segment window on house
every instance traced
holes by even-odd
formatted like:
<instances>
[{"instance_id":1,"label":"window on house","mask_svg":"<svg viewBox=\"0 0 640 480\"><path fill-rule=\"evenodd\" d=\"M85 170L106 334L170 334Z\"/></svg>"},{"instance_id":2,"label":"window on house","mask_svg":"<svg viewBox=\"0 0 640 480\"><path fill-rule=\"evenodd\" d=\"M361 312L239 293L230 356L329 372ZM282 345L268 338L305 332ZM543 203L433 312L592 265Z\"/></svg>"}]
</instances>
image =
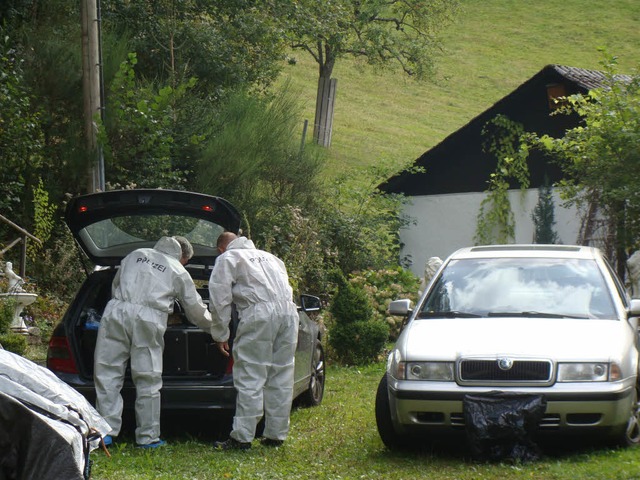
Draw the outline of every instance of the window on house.
<instances>
[{"instance_id":1,"label":"window on house","mask_svg":"<svg viewBox=\"0 0 640 480\"><path fill-rule=\"evenodd\" d=\"M561 102L558 101L558 98L566 96L566 92L565 85L561 83L556 83L552 84L547 84L547 95L549 108L551 111L555 110L561 106Z\"/></svg>"}]
</instances>

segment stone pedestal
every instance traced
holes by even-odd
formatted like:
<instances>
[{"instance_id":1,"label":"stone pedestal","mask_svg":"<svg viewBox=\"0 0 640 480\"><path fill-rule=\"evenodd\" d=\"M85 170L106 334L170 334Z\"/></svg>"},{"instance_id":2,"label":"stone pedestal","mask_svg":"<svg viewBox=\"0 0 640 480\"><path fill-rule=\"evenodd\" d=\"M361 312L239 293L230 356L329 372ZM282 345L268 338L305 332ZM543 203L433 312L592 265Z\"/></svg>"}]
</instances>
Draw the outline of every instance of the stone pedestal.
<instances>
[{"instance_id":1,"label":"stone pedestal","mask_svg":"<svg viewBox=\"0 0 640 480\"><path fill-rule=\"evenodd\" d=\"M33 303L37 299L37 294L33 293L19 292L7 293L0 294L0 300L7 300L15 302L13 319L10 327L13 332L20 333L28 335L28 329L21 316L20 315L24 307Z\"/></svg>"}]
</instances>

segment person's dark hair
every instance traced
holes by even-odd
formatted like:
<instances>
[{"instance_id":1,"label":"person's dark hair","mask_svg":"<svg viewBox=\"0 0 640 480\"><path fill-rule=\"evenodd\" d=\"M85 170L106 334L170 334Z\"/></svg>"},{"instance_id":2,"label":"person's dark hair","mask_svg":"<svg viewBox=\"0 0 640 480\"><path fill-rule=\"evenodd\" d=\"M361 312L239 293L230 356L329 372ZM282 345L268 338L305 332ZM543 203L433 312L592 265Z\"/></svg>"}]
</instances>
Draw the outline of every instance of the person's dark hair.
<instances>
[{"instance_id":1,"label":"person's dark hair","mask_svg":"<svg viewBox=\"0 0 640 480\"><path fill-rule=\"evenodd\" d=\"M189 241L185 237L179 236L172 237L180 244L182 254L182 258L187 260L191 259L194 253L193 247Z\"/></svg>"}]
</instances>

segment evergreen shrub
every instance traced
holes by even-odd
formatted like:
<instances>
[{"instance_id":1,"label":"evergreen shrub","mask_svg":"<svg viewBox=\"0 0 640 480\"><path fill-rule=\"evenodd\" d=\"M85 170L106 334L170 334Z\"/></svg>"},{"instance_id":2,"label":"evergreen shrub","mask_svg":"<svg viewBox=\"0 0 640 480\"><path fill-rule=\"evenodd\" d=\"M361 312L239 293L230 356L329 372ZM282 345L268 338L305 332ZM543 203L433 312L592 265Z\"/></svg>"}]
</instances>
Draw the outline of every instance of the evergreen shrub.
<instances>
[{"instance_id":1,"label":"evergreen shrub","mask_svg":"<svg viewBox=\"0 0 640 480\"><path fill-rule=\"evenodd\" d=\"M338 282L338 290L333 299L329 310L333 320L329 329L329 343L337 359L342 363L354 365L370 363L377 360L383 350L389 336L389 327L386 323L374 318L374 310L366 293L361 286L352 284L340 274Z\"/></svg>"}]
</instances>

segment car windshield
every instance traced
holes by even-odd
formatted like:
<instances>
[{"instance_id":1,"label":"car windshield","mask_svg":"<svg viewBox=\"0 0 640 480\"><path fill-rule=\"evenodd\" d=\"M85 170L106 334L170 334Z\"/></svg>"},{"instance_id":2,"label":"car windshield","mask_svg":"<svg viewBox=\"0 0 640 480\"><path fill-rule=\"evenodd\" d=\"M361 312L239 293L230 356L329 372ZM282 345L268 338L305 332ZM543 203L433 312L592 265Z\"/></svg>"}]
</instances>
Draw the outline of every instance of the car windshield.
<instances>
[{"instance_id":1,"label":"car windshield","mask_svg":"<svg viewBox=\"0 0 640 480\"><path fill-rule=\"evenodd\" d=\"M491 316L565 318L585 318L616 319L617 315L606 282L595 260L576 259L518 258L481 258L453 260L444 268L422 305L418 318Z\"/></svg>"}]
</instances>

